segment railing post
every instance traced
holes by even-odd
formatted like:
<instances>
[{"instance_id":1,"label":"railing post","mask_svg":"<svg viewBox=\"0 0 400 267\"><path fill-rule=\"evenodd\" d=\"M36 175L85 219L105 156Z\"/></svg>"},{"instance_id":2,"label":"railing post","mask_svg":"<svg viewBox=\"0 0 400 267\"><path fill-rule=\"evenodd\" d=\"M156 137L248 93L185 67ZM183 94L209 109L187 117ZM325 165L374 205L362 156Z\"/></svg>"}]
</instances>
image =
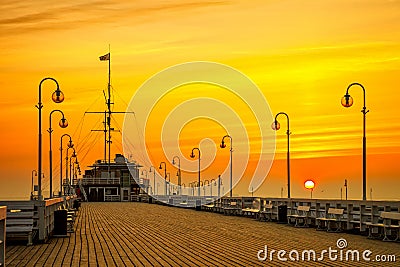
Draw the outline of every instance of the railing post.
<instances>
[{"instance_id":1,"label":"railing post","mask_svg":"<svg viewBox=\"0 0 400 267\"><path fill-rule=\"evenodd\" d=\"M45 201L41 200L37 200L39 201L35 201L35 206L37 207L38 215L38 228L39 232L38 239L41 241L46 240L47 236L46 229L45 212Z\"/></svg>"},{"instance_id":2,"label":"railing post","mask_svg":"<svg viewBox=\"0 0 400 267\"><path fill-rule=\"evenodd\" d=\"M1 206L0 209L0 266L5 266L5 245L6 241L5 224L7 207L3 206Z\"/></svg>"}]
</instances>

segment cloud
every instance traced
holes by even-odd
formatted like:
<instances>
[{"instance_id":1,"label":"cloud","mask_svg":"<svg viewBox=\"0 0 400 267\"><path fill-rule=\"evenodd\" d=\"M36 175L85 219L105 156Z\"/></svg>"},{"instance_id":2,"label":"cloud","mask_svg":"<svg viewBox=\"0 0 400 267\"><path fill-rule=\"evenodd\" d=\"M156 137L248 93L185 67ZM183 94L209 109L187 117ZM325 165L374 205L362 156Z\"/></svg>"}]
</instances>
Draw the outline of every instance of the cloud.
<instances>
[{"instance_id":1,"label":"cloud","mask_svg":"<svg viewBox=\"0 0 400 267\"><path fill-rule=\"evenodd\" d=\"M81 3L67 6L63 3L58 3L50 5L46 2L40 10L37 9L38 4L21 6L18 1L8 1L0 3L0 9L10 11L0 19L0 28L3 36L28 32L46 30L62 30L88 26L92 24L121 22L125 19L137 19L147 15L146 21L150 18L157 19L157 13L164 14L170 11L182 12L205 7L221 5L226 2L217 1L181 3L149 3L145 2L141 3L133 3L129 1L123 1L116 3L110 3L106 1L85 1Z\"/></svg>"}]
</instances>

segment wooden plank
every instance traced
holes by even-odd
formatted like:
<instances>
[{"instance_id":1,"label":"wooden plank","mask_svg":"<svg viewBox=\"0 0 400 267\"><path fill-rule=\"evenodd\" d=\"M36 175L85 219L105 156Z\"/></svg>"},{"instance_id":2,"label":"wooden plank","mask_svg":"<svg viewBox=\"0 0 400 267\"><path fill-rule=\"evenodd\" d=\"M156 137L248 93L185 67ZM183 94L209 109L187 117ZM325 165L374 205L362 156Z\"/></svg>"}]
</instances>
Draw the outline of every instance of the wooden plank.
<instances>
[{"instance_id":1,"label":"wooden plank","mask_svg":"<svg viewBox=\"0 0 400 267\"><path fill-rule=\"evenodd\" d=\"M287 262L280 262L276 260L272 262L260 262L257 258L257 251L263 249L265 245L274 250L283 249L287 251L294 249L314 249L318 251L331 247L335 247L338 236L305 228L301 229L273 223L262 223L242 217L221 216L220 214L141 203L83 203L75 222L75 232L71 234L69 238L51 239L49 244L37 244L31 247L19 246L7 246L7 266L107 266L266 266L287 266ZM397 244L367 240L364 236L352 235L342 233L340 237L345 238L352 249L368 249L377 254L393 254L398 255L398 248ZM345 262L353 266L373 266L374 262ZM324 261L323 265L334 266L342 266L343 262ZM290 266L304 266L304 262L290 262ZM307 266L321 266L321 262L307 262Z\"/></svg>"}]
</instances>

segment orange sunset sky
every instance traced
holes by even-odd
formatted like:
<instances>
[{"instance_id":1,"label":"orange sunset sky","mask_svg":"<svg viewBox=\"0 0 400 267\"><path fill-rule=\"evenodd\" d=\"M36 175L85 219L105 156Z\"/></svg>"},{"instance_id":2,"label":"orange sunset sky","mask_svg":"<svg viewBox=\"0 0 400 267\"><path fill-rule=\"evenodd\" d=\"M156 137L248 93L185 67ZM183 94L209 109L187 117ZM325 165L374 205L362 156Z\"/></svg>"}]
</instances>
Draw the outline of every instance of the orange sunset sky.
<instances>
[{"instance_id":1,"label":"orange sunset sky","mask_svg":"<svg viewBox=\"0 0 400 267\"><path fill-rule=\"evenodd\" d=\"M43 83L43 149L44 193L49 190L48 117L51 109L61 108L69 122L68 129L60 129L57 125L59 114L53 116L53 141L54 189L58 192L59 176L59 138L62 133L73 135L82 169L103 157L103 134L90 129L101 129L102 115L84 115L84 111L104 111L104 99L102 91L107 88L107 62L99 61L98 57L107 53L111 44L111 64L114 110L125 111L130 100L140 85L153 75L173 65L193 61L210 61L229 65L249 77L261 90L268 102L273 114L283 111L289 114L291 127L291 155L292 197L310 197L303 185L305 180L312 179L316 182L313 198L340 198L340 189L347 178L349 187L349 199L360 199L362 170L362 90L356 86L349 91L354 99L353 107L346 109L341 106L340 101L350 83L359 82L365 86L367 101L367 140L368 148L367 197L375 199L400 199L400 120L398 87L400 79L400 0L371 0L215 1L192 2L174 1L113 1L75 0L66 2L38 0L27 1L5 0L0 2L0 48L1 124L0 199L28 198L30 191L32 170L37 169L38 112L35 106L38 101L38 84L44 77L52 77L56 79L65 95L65 101L58 105L52 103L50 98L55 86L51 81ZM208 179L215 178L229 163L229 149L221 150L218 145L225 132L222 126L207 120L197 120L185 126L180 135L181 152L188 157L192 148L205 138L211 138L216 144L216 158L212 165L204 171L203 176ZM191 95L224 98L211 86L196 86L176 90L161 101L157 111L161 115L150 118L154 125L152 135L146 136L155 164L166 158L157 146L160 133L156 131L162 123L163 112L171 111L180 100L190 99ZM282 129L276 135L276 155L269 175L254 195L280 197L282 188L286 197L286 120L280 117ZM250 163L247 171L233 192L238 195L249 195L248 186L258 144L255 140L251 145ZM116 131L113 135L112 155L122 152L122 135ZM227 95L227 105L234 106L237 112L246 116L248 110L242 108L239 100ZM122 130L124 115L114 115L113 126ZM244 119L244 123L253 138L257 138L257 132L252 131L253 121ZM196 174L183 173L186 184L196 179ZM172 180L176 179L172 164L168 165ZM241 160L241 151L234 151L235 160ZM259 127L270 127L272 121L262 123Z\"/></svg>"}]
</instances>

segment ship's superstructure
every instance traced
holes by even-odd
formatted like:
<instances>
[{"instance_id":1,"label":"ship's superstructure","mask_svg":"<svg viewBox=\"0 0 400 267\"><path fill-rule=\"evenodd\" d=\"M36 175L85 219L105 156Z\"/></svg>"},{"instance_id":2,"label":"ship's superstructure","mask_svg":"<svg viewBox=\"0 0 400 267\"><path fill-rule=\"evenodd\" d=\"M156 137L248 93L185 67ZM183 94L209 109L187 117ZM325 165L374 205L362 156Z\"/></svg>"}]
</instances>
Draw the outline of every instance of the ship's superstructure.
<instances>
[{"instance_id":1,"label":"ship's superstructure","mask_svg":"<svg viewBox=\"0 0 400 267\"><path fill-rule=\"evenodd\" d=\"M86 170L80 182L80 190L77 191L78 195L83 195L83 189L88 201L94 202L113 201L140 201L147 196L149 189L149 179L139 178L139 170L141 166L135 162L131 162L122 155L117 153L114 162L105 162L101 160L98 160Z\"/></svg>"}]
</instances>

